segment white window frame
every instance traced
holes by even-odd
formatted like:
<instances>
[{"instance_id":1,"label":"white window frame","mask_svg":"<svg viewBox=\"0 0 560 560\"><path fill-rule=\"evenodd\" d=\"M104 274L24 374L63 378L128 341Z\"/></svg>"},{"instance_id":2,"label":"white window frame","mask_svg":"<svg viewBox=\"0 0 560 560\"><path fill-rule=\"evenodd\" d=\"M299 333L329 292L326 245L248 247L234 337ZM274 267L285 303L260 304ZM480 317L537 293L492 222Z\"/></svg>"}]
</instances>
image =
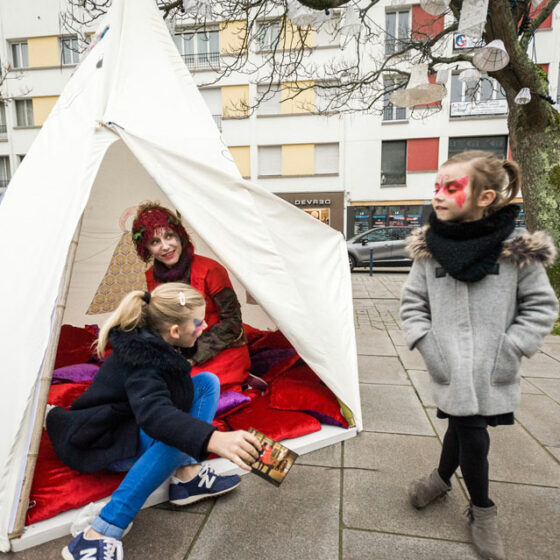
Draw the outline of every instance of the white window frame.
<instances>
[{"instance_id":1,"label":"white window frame","mask_svg":"<svg viewBox=\"0 0 560 560\"><path fill-rule=\"evenodd\" d=\"M10 160L9 156L0 156L0 188L4 187L5 188L11 179L11 173Z\"/></svg>"},{"instance_id":2,"label":"white window frame","mask_svg":"<svg viewBox=\"0 0 560 560\"><path fill-rule=\"evenodd\" d=\"M508 107L506 98L500 85L496 80L483 73L479 82L461 82L458 78L459 73L454 73L452 76L449 101L451 117L489 115L503 115L507 114ZM482 98L483 94L487 90L489 83L493 89L489 98ZM460 99L456 99L457 86L460 86Z\"/></svg>"},{"instance_id":3,"label":"white window frame","mask_svg":"<svg viewBox=\"0 0 560 560\"><path fill-rule=\"evenodd\" d=\"M78 65L80 61L79 41L77 36L67 36L65 37L60 37L59 43L60 45L60 58L62 66L71 66Z\"/></svg>"},{"instance_id":4,"label":"white window frame","mask_svg":"<svg viewBox=\"0 0 560 560\"><path fill-rule=\"evenodd\" d=\"M381 173L380 182L381 186L390 186L397 185L399 186L406 185L407 169L406 170L407 164L406 165L407 160L408 144L407 140L402 139L398 140L383 140L381 146ZM405 180L401 182L390 181L389 178L384 175L383 170L384 172L383 165L384 165L383 158L383 144L396 143L404 143L405 150L404 151L404 165L402 177Z\"/></svg>"},{"instance_id":5,"label":"white window frame","mask_svg":"<svg viewBox=\"0 0 560 560\"><path fill-rule=\"evenodd\" d=\"M390 93L386 92L383 97L383 122L394 121L406 121L409 117L408 111L406 107L398 107L392 104L389 99ZM395 81L391 78L384 78L384 89L391 88ZM398 89L403 89L404 87Z\"/></svg>"},{"instance_id":6,"label":"white window frame","mask_svg":"<svg viewBox=\"0 0 560 560\"><path fill-rule=\"evenodd\" d=\"M282 176L282 145L266 145L258 147L258 175L263 177L270 176ZM264 167L266 159L266 169ZM270 164L272 161L273 165Z\"/></svg>"},{"instance_id":7,"label":"white window frame","mask_svg":"<svg viewBox=\"0 0 560 560\"><path fill-rule=\"evenodd\" d=\"M16 99L15 102L16 118L16 122L18 127L34 127L34 119L32 99L28 98L26 99ZM20 109L18 109L24 105L23 114ZM23 119L20 119L20 115L24 117Z\"/></svg>"},{"instance_id":8,"label":"white window frame","mask_svg":"<svg viewBox=\"0 0 560 560\"><path fill-rule=\"evenodd\" d=\"M28 68L29 66L28 49L28 45L27 40L23 41L18 41L10 43L10 48L12 60L13 69Z\"/></svg>"},{"instance_id":9,"label":"white window frame","mask_svg":"<svg viewBox=\"0 0 560 560\"><path fill-rule=\"evenodd\" d=\"M221 88L217 87L212 88L202 88L199 90L217 126L220 131L222 130L222 116L221 93Z\"/></svg>"},{"instance_id":10,"label":"white window frame","mask_svg":"<svg viewBox=\"0 0 560 560\"><path fill-rule=\"evenodd\" d=\"M281 104L282 98L281 85L277 84L262 84L257 86L257 95L260 100L264 94L264 98L259 105L257 110L259 115L277 115L282 113Z\"/></svg>"},{"instance_id":11,"label":"white window frame","mask_svg":"<svg viewBox=\"0 0 560 560\"><path fill-rule=\"evenodd\" d=\"M7 125L6 116L5 105L2 103L0 103L0 138L3 138L7 136Z\"/></svg>"},{"instance_id":12,"label":"white window frame","mask_svg":"<svg viewBox=\"0 0 560 560\"><path fill-rule=\"evenodd\" d=\"M328 174L330 175L339 174L339 143L318 143L314 145L314 174L323 175Z\"/></svg>"},{"instance_id":13,"label":"white window frame","mask_svg":"<svg viewBox=\"0 0 560 560\"><path fill-rule=\"evenodd\" d=\"M282 26L280 20L273 20L269 21L257 22L256 39L256 43L258 46L258 50L274 50L275 48L282 49L282 44L281 36L282 30Z\"/></svg>"},{"instance_id":14,"label":"white window frame","mask_svg":"<svg viewBox=\"0 0 560 560\"><path fill-rule=\"evenodd\" d=\"M390 55L394 53L398 50L400 41L406 42L410 39L411 27L411 10L409 8L399 10L395 9L387 10L385 13L385 54ZM395 14L395 22L391 29L388 29L388 16L391 14ZM405 20L406 18L406 27L401 26L401 22Z\"/></svg>"},{"instance_id":15,"label":"white window frame","mask_svg":"<svg viewBox=\"0 0 560 560\"><path fill-rule=\"evenodd\" d=\"M176 45L187 67L192 70L201 69L219 69L220 65L220 34L218 29L198 30L183 29L176 32L173 38ZM211 51L211 43L216 43Z\"/></svg>"}]
</instances>

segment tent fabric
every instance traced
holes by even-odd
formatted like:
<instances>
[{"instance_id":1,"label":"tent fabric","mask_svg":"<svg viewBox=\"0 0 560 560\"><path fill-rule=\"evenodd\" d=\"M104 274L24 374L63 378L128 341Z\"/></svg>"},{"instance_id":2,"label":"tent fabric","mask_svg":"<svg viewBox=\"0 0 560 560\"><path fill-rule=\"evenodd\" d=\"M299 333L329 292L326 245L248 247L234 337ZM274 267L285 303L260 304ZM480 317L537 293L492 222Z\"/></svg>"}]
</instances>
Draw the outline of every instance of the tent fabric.
<instances>
[{"instance_id":1,"label":"tent fabric","mask_svg":"<svg viewBox=\"0 0 560 560\"><path fill-rule=\"evenodd\" d=\"M352 413L358 430L362 427L350 279L343 236L258 186L242 179L221 137L152 0L115 0L103 24L110 28L75 71L13 179L0 205L0 234L4 241L4 263L17 263L17 272L1 276L0 359L3 374L0 400L0 551L8 551L37 404L39 381L43 371L57 305L65 305L63 323L80 326L93 322L86 313L122 235L118 220L124 210L148 198L178 208L194 238L197 251L220 261L229 271L243 306L244 321L257 327L278 327L305 361ZM73 266L68 299L59 301L59 292L67 264ZM74 232L79 232L77 251L72 263L66 261ZM9 241L17 231L17 243Z\"/></svg>"}]
</instances>

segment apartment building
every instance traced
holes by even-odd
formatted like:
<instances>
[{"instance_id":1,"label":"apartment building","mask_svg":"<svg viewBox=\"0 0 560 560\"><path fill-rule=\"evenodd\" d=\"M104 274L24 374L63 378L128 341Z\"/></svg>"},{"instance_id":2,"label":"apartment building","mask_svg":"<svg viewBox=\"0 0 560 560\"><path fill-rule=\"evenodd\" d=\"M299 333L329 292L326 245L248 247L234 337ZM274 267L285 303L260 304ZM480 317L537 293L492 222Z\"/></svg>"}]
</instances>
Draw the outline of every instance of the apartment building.
<instances>
[{"instance_id":1,"label":"apartment building","mask_svg":"<svg viewBox=\"0 0 560 560\"><path fill-rule=\"evenodd\" d=\"M333 112L322 114L328 101L313 81L304 82L305 90L294 97L294 83L287 81L271 85L255 76L234 72L214 83L217 70L242 47L240 22L217 22L205 31L193 29L186 20L177 20L171 31L177 47L196 82L242 175L348 236L379 224L422 224L427 214L437 166L451 155L465 149L488 149L508 157L507 105L499 86L487 78L475 92L457 78L462 66L454 67L446 84L448 95L439 103L415 112L392 106L387 96L376 114ZM65 0L4 0L0 5L0 60L14 67L4 91L14 99L0 108L0 196L23 157L80 59L78 38L62 30L59 15ZM389 34L379 49L379 57L391 52L396 43L426 24L426 14L416 0L408 2L387 0L374 7L370 17ZM532 51L549 77L551 96L560 102L560 11L558 7L537 31ZM255 41L250 45L250 60L265 56L276 42L287 47L295 43L292 26L282 26L272 17L257 24ZM304 43L318 63L343 54L340 40L328 25L306 34ZM449 43L448 54L481 47L457 33ZM251 108L255 100L266 92L266 99L255 109Z\"/></svg>"}]
</instances>

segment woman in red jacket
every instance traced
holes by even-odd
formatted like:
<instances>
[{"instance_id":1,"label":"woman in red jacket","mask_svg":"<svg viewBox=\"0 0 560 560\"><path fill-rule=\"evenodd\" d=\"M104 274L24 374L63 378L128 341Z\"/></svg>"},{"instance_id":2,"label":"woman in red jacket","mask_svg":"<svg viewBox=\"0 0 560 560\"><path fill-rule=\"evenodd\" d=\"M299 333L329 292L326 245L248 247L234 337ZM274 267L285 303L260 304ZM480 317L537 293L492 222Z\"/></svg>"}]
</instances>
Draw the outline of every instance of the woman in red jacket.
<instances>
[{"instance_id":1,"label":"woman in red jacket","mask_svg":"<svg viewBox=\"0 0 560 560\"><path fill-rule=\"evenodd\" d=\"M226 269L213 259L196 254L191 240L182 224L179 216L155 202L146 202L139 206L132 228L132 235L138 255L145 262L153 261L153 266L146 271L147 286L150 291L159 284L169 282L184 282L191 285L203 294L206 305L205 320L208 327L198 340L196 347L189 360L193 366L193 376L202 371L210 371L219 377L222 389L237 388L245 381L249 372L250 362L246 337L243 329L240 305L233 288Z\"/></svg>"}]
</instances>

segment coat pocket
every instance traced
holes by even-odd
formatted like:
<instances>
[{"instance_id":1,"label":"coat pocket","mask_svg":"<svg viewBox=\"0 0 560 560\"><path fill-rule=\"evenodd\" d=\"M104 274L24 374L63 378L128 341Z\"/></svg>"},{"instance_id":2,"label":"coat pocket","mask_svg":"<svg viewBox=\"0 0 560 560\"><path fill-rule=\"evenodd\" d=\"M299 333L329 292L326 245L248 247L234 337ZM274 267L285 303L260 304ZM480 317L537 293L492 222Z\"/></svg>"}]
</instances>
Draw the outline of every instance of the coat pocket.
<instances>
[{"instance_id":1,"label":"coat pocket","mask_svg":"<svg viewBox=\"0 0 560 560\"><path fill-rule=\"evenodd\" d=\"M520 370L521 353L505 332L501 337L491 377L491 384L496 385L509 384L517 382L520 376L519 368Z\"/></svg>"},{"instance_id":2,"label":"coat pocket","mask_svg":"<svg viewBox=\"0 0 560 560\"><path fill-rule=\"evenodd\" d=\"M438 340L431 329L420 341L417 346L426 364L427 369L435 383L446 385L450 383L450 373L447 359L442 351Z\"/></svg>"}]
</instances>

